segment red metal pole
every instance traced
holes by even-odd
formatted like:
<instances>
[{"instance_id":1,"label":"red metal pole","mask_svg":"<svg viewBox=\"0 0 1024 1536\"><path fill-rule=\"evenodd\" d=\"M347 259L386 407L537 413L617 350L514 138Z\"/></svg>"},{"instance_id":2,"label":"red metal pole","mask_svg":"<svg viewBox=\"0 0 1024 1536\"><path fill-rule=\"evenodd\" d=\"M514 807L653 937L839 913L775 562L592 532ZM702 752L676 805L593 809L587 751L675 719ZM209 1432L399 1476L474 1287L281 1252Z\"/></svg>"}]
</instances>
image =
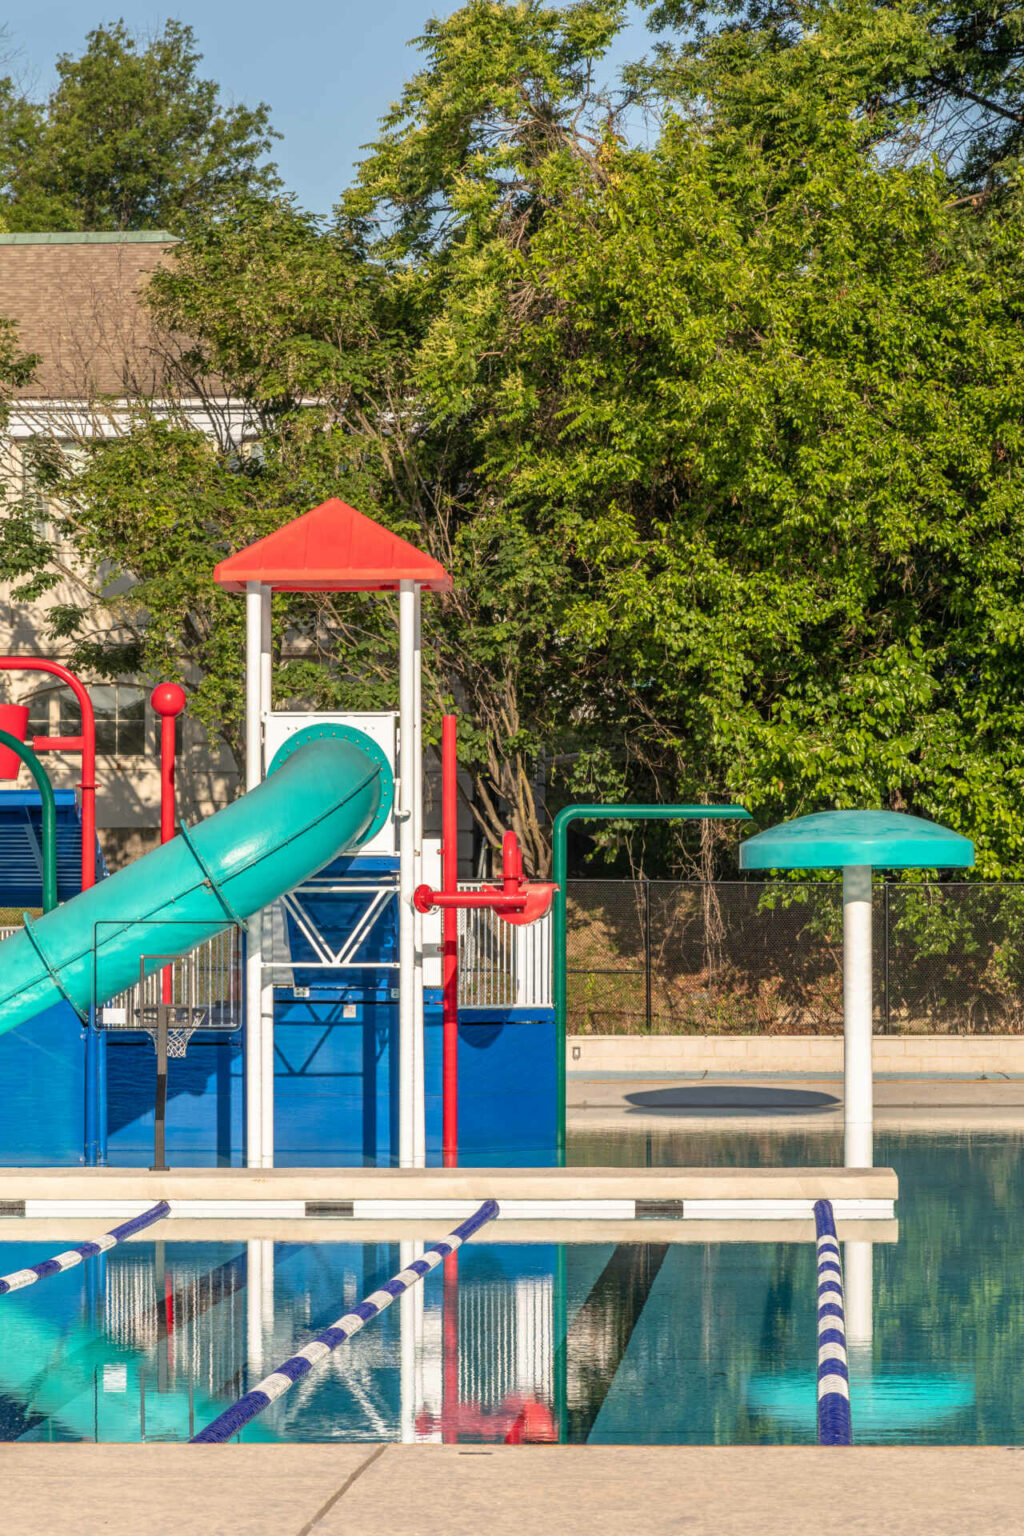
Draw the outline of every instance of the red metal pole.
<instances>
[{"instance_id":1,"label":"red metal pole","mask_svg":"<svg viewBox=\"0 0 1024 1536\"><path fill-rule=\"evenodd\" d=\"M458 1163L458 909L445 907L442 912L443 1066L443 1106L442 1145L443 1167L456 1167ZM442 890L447 894L457 893L458 871L457 721L455 715L444 715L442 726Z\"/></svg>"},{"instance_id":2,"label":"red metal pole","mask_svg":"<svg viewBox=\"0 0 1024 1536\"><path fill-rule=\"evenodd\" d=\"M186 697L183 689L178 684L167 683L156 686L151 696L151 705L161 719L161 751L160 764L161 786L161 844L169 842L175 835L176 820L175 809L175 753L176 719L185 707ZM173 1003L173 969L167 966L162 973L162 1001L166 1004Z\"/></svg>"},{"instance_id":3,"label":"red metal pole","mask_svg":"<svg viewBox=\"0 0 1024 1536\"><path fill-rule=\"evenodd\" d=\"M36 752L51 750L79 751L82 757L82 773L80 786L82 797L81 885L83 890L95 885L95 855L96 835L95 812L95 728L94 713L88 692L79 679L60 663L39 658L3 655L0 659L0 670L41 671L57 677L72 689L80 705L82 721L82 734L74 737L34 737L32 745Z\"/></svg>"},{"instance_id":4,"label":"red metal pole","mask_svg":"<svg viewBox=\"0 0 1024 1536\"><path fill-rule=\"evenodd\" d=\"M161 844L170 841L175 835L175 750L176 718L185 709L186 697L183 689L177 684L162 684L155 688L151 697L151 703L154 710L161 718Z\"/></svg>"}]
</instances>

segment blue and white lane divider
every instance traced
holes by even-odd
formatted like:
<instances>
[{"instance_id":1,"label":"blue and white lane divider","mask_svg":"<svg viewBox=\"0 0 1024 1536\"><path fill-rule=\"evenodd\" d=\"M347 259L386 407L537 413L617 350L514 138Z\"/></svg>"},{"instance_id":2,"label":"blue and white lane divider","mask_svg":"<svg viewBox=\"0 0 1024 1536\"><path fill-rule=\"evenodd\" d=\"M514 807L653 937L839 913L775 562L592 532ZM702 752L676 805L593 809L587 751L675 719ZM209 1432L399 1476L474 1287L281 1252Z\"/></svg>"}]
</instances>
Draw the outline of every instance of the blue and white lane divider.
<instances>
[{"instance_id":1,"label":"blue and white lane divider","mask_svg":"<svg viewBox=\"0 0 1024 1536\"><path fill-rule=\"evenodd\" d=\"M817 1246L818 1357L817 1382L817 1437L819 1445L852 1445L850 1396L841 1259L832 1204L827 1200L817 1200L814 1205Z\"/></svg>"},{"instance_id":2,"label":"blue and white lane divider","mask_svg":"<svg viewBox=\"0 0 1024 1536\"><path fill-rule=\"evenodd\" d=\"M441 1241L426 1248L423 1254L348 1313L338 1319L193 1437L190 1443L221 1443L231 1438L335 1349L362 1329L366 1323L390 1306L392 1302L432 1271L499 1213L499 1203L489 1199Z\"/></svg>"},{"instance_id":3,"label":"blue and white lane divider","mask_svg":"<svg viewBox=\"0 0 1024 1536\"><path fill-rule=\"evenodd\" d=\"M0 1278L0 1295L26 1287L45 1277L63 1272L118 1245L171 1213L169 1203L162 1201L147 1210L114 1228L96 1240L87 1242L33 1265Z\"/></svg>"}]
</instances>

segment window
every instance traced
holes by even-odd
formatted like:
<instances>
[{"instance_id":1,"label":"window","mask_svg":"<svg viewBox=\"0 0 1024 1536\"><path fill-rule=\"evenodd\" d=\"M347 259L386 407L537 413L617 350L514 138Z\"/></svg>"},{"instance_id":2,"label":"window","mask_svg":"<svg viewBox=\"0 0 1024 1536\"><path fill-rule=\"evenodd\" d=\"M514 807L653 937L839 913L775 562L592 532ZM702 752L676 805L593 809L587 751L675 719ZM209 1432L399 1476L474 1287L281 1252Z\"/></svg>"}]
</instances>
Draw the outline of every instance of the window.
<instances>
[{"instance_id":1,"label":"window","mask_svg":"<svg viewBox=\"0 0 1024 1536\"><path fill-rule=\"evenodd\" d=\"M33 520L37 534L45 540L60 542L58 533L53 524L53 516L60 508L51 491L57 470L76 459L75 445L69 441L47 436L22 439L20 446L20 499Z\"/></svg>"},{"instance_id":2,"label":"window","mask_svg":"<svg viewBox=\"0 0 1024 1536\"><path fill-rule=\"evenodd\" d=\"M112 755L144 755L146 748L146 698L143 688L122 684L100 684L90 688L96 723L96 747L98 753ZM80 712L75 701L68 701L67 706L62 699L61 734L77 734L80 730Z\"/></svg>"},{"instance_id":3,"label":"window","mask_svg":"<svg viewBox=\"0 0 1024 1536\"><path fill-rule=\"evenodd\" d=\"M46 523L47 505L45 496L39 484L39 475L32 442L24 442L21 447L21 479L20 492L21 500L30 511L41 532Z\"/></svg>"},{"instance_id":4,"label":"window","mask_svg":"<svg viewBox=\"0 0 1024 1536\"><path fill-rule=\"evenodd\" d=\"M34 736L53 735L51 724L51 703L53 696L52 690L48 690L37 693L26 701L29 706L29 714L27 734L30 742Z\"/></svg>"}]
</instances>

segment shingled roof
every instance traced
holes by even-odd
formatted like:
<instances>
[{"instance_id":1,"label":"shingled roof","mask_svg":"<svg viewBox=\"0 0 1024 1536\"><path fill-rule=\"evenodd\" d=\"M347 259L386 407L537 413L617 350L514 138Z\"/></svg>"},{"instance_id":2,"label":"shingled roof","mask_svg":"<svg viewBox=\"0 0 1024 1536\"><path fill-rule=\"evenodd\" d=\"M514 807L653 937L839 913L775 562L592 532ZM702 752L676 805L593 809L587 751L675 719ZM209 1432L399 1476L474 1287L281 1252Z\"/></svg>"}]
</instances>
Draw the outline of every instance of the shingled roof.
<instances>
[{"instance_id":1,"label":"shingled roof","mask_svg":"<svg viewBox=\"0 0 1024 1536\"><path fill-rule=\"evenodd\" d=\"M17 322L20 348L40 357L33 379L17 393L24 398L59 401L80 400L101 396L160 395L166 384L165 351L140 295L150 274L165 263L176 239L164 231L114 233L78 233L0 234L0 315Z\"/></svg>"}]
</instances>

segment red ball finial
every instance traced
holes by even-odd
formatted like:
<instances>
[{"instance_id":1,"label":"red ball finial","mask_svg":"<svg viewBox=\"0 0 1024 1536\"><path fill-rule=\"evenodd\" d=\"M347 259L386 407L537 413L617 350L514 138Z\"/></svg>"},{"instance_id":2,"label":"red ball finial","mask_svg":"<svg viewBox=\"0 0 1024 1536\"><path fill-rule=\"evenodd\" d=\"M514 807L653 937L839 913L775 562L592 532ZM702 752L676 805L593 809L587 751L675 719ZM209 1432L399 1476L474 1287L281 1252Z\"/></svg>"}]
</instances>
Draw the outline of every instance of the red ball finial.
<instances>
[{"instance_id":1,"label":"red ball finial","mask_svg":"<svg viewBox=\"0 0 1024 1536\"><path fill-rule=\"evenodd\" d=\"M176 716L184 710L186 703L186 695L184 689L176 683L165 683L157 686L151 696L151 703L155 712L162 717Z\"/></svg>"}]
</instances>

